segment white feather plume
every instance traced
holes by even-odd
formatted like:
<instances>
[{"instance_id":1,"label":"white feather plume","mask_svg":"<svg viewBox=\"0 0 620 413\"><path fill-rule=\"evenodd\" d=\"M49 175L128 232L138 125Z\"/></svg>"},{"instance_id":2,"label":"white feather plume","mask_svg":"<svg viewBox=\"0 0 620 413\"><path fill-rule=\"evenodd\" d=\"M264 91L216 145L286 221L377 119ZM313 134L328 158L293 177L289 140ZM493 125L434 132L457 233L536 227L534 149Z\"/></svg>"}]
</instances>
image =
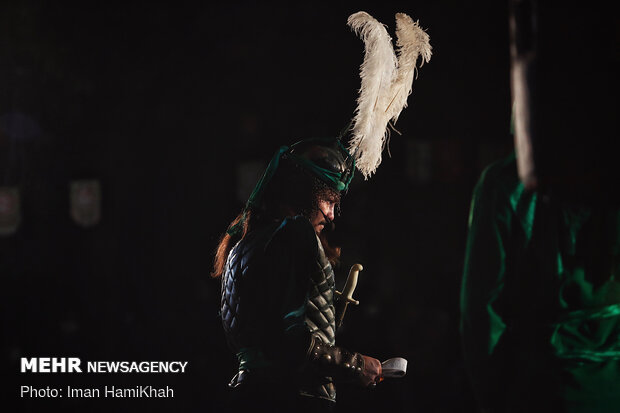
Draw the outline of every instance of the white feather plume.
<instances>
[{"instance_id":1,"label":"white feather plume","mask_svg":"<svg viewBox=\"0 0 620 413\"><path fill-rule=\"evenodd\" d=\"M397 61L389 34L383 25L367 13L359 12L350 16L347 23L360 37L363 41L365 46L365 57L360 69L361 84L355 116L353 120L352 137L349 146L350 153L354 153L357 167L362 173L366 179L373 174L381 161L381 153L383 149L386 137L386 129L389 118L385 110L391 98L389 94L391 85L396 75Z\"/></svg>"},{"instance_id":2,"label":"white feather plume","mask_svg":"<svg viewBox=\"0 0 620 413\"><path fill-rule=\"evenodd\" d=\"M417 71L417 62L419 57L421 57L420 68L425 62L429 62L432 54L432 49L429 35L420 27L418 22L414 22L411 17L403 13L396 13L396 29L398 57L398 67L397 76L391 87L391 92L392 100L387 108L389 118L394 123L398 120L398 116L407 105L407 99L412 91L412 84Z\"/></svg>"},{"instance_id":3,"label":"white feather plume","mask_svg":"<svg viewBox=\"0 0 620 413\"><path fill-rule=\"evenodd\" d=\"M396 14L398 58L394 52L391 39L384 25L365 12L359 12L350 16L347 23L365 43L365 57L360 69L361 84L356 112L353 119L352 136L349 146L349 150L355 158L357 167L367 180L375 172L381 162L383 149L388 135L387 125L390 120L396 122L403 108L407 107L407 98L411 94L413 80L416 74L418 57L422 57L420 67L431 58L431 48L428 34L406 14L400 13Z\"/></svg>"}]
</instances>

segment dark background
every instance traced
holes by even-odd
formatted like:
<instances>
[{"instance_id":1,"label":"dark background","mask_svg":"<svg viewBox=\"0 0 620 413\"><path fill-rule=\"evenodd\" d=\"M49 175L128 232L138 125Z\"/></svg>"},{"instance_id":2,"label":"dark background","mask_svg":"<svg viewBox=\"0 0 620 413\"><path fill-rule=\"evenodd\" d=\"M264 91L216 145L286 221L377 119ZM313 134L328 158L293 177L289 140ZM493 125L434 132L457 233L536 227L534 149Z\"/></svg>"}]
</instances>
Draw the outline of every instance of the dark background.
<instances>
[{"instance_id":1,"label":"dark background","mask_svg":"<svg viewBox=\"0 0 620 413\"><path fill-rule=\"evenodd\" d=\"M374 392L340 386L339 411L367 411L392 407L393 411L432 412L473 411L474 403L463 367L458 334L459 292L470 195L483 166L511 151L507 1L473 2L449 1L344 3L291 2L274 7L262 3L192 4L88 2L1 1L0 6L0 116L27 118L30 132L0 127L0 186L20 189L22 221L14 234L0 237L3 377L10 379L2 390L17 411L130 411L146 405L149 411L215 411L226 396L226 384L235 372L236 360L226 346L219 318L219 281L209 277L215 245L231 219L239 212L256 178L256 164L263 167L279 145L311 137L337 135L354 114L364 44L345 25L349 14L364 9L386 25L393 36L395 12L407 12L429 32L433 49L432 61L421 68L407 109L402 114L390 141L391 158L386 155L376 175L366 182L357 174L336 222L343 246L343 263L336 273L340 288L352 262L364 264L356 295L362 304L350 310L338 340L345 347L384 359L400 355L410 361L405 379L385 382ZM187 374L64 375L19 374L19 357L82 357L82 361L113 360L185 360L190 362ZM84 387L154 385L174 387L175 399L153 401L18 399L19 385L64 386L69 383ZM69 183L77 179L96 179L102 184L102 220L90 229L79 226L70 218Z\"/></svg>"}]
</instances>

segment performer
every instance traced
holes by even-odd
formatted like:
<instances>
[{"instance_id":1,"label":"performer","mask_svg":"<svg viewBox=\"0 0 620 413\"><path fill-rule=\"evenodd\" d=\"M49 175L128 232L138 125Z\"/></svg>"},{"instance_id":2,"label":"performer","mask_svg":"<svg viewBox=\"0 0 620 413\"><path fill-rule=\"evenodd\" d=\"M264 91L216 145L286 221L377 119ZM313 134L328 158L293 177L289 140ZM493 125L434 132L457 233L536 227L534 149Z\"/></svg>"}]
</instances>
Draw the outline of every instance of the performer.
<instances>
[{"instance_id":1,"label":"performer","mask_svg":"<svg viewBox=\"0 0 620 413\"><path fill-rule=\"evenodd\" d=\"M613 87L618 69L618 57L608 45L615 26L604 23L615 14L598 7L587 8L568 2L555 5L548 1L514 0L512 4L511 47L516 153L489 166L483 173L474 191L471 208L461 296L461 328L465 361L480 408L487 412L620 412L620 270L620 207L615 156L607 143L615 132L615 112L609 108L617 95ZM587 68L568 67L562 58L570 50L587 50L591 57ZM572 23L581 21L578 34ZM578 81L585 72L592 74Z\"/></svg>"},{"instance_id":2,"label":"performer","mask_svg":"<svg viewBox=\"0 0 620 413\"><path fill-rule=\"evenodd\" d=\"M338 258L339 250L329 245L325 232L331 229L340 197L340 189L347 188L352 165L350 157L337 139L329 141L309 140L278 151L269 168L275 171L259 201L254 203L234 222L243 237L227 255L222 282L222 317L228 341L239 359L239 371L230 386L239 387L240 395L253 405L259 401L272 406L322 404L317 400L297 398L306 397L334 402L335 396L334 379L351 381L367 386L380 380L381 366L378 360L335 346L334 272L331 264ZM323 179L317 173L320 168L324 169Z\"/></svg>"},{"instance_id":3,"label":"performer","mask_svg":"<svg viewBox=\"0 0 620 413\"><path fill-rule=\"evenodd\" d=\"M231 382L233 405L240 411L246 408L274 407L281 411L309 411L333 408L336 397L335 382L352 382L364 387L373 386L382 381L382 367L379 360L336 345L336 311L333 266L337 261L341 251L329 243L342 193L347 191L356 166L368 178L379 165L388 121L397 119L410 92L417 59L421 54L423 63L431 58L427 34L405 14L396 15L400 50L397 58L384 26L366 13L360 12L349 17L349 25L361 35L366 45L366 55L362 69L362 82L358 110L352 126L352 138L347 149L340 138L307 139L290 146L283 146L276 152L244 208L223 236L216 254L213 275L222 277L221 314L227 341L239 360L239 370Z\"/></svg>"}]
</instances>

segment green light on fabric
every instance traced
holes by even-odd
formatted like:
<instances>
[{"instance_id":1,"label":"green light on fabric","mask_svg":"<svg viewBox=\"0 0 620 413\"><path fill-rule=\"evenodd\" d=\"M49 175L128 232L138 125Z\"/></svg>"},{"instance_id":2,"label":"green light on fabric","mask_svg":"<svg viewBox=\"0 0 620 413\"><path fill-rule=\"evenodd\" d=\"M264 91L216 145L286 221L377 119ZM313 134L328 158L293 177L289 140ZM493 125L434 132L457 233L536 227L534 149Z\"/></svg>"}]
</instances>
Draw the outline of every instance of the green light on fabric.
<instances>
[{"instance_id":1,"label":"green light on fabric","mask_svg":"<svg viewBox=\"0 0 620 413\"><path fill-rule=\"evenodd\" d=\"M256 185L247 202L241 219L227 230L227 235L234 236L240 234L245 224L248 209L258 205L261 200L266 187L272 178L279 166L282 157L285 156L292 160L303 168L308 170L336 190L341 191L347 190L352 179L355 166L355 161L341 143L339 139L318 138L298 142L290 147L286 146L281 146L272 158L264 173ZM351 167L343 172L336 172L320 167L308 159L299 156L291 152L298 144L305 143L332 143L334 139L345 159L351 159L352 163Z\"/></svg>"}]
</instances>

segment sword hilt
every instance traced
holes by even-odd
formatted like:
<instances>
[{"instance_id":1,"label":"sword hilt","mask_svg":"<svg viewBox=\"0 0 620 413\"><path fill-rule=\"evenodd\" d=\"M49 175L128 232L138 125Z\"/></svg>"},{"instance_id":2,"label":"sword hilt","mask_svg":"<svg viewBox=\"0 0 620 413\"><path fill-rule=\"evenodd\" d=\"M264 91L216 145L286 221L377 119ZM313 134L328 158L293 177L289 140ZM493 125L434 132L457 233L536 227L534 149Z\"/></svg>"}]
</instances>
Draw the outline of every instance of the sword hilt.
<instances>
[{"instance_id":1,"label":"sword hilt","mask_svg":"<svg viewBox=\"0 0 620 413\"><path fill-rule=\"evenodd\" d=\"M340 297L340 301L338 305L339 313L336 322L336 328L339 328L341 326L348 304L359 305L359 301L354 299L353 298L353 293L356 287L359 273L363 268L361 264L354 264L351 268L344 287L342 292L334 291Z\"/></svg>"}]
</instances>

